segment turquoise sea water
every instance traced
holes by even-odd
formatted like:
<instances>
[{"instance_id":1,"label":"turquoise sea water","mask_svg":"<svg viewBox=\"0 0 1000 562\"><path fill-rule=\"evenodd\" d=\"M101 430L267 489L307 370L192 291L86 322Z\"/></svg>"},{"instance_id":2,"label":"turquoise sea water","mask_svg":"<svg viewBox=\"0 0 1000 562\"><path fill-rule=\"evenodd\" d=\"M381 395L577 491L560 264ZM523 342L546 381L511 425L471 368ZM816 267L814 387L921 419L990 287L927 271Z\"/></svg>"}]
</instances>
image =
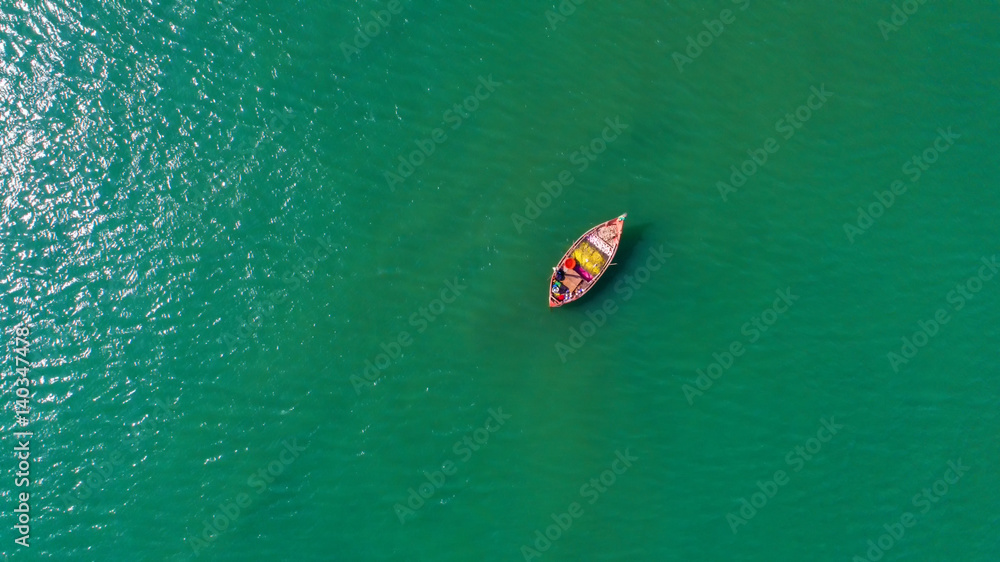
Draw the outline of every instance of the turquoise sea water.
<instances>
[{"instance_id":1,"label":"turquoise sea water","mask_svg":"<svg viewBox=\"0 0 1000 562\"><path fill-rule=\"evenodd\" d=\"M709 3L216 2L4 2L0 8L0 316L4 328L1 504L4 560L996 560L1000 552L997 505L999 260L1000 42L998 3L764 3L721 0ZM625 212L629 214L616 267L579 303L549 311L543 294L551 266L583 230ZM29 547L17 545L19 493L28 493ZM28 483L18 478L17 435L30 430ZM17 404L21 355L30 361L30 401Z\"/></svg>"}]
</instances>

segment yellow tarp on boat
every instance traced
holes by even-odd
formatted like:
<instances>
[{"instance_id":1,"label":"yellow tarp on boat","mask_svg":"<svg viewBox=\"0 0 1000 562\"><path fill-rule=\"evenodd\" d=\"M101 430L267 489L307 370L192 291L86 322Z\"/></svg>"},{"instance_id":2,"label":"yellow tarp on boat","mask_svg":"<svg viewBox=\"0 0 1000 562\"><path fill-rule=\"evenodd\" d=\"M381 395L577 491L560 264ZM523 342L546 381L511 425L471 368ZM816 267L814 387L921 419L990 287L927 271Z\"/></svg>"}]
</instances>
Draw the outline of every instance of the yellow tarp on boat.
<instances>
[{"instance_id":1,"label":"yellow tarp on boat","mask_svg":"<svg viewBox=\"0 0 1000 562\"><path fill-rule=\"evenodd\" d=\"M586 270L592 275L597 275L603 267L605 262L605 258L603 254L584 240L573 252L573 258Z\"/></svg>"}]
</instances>

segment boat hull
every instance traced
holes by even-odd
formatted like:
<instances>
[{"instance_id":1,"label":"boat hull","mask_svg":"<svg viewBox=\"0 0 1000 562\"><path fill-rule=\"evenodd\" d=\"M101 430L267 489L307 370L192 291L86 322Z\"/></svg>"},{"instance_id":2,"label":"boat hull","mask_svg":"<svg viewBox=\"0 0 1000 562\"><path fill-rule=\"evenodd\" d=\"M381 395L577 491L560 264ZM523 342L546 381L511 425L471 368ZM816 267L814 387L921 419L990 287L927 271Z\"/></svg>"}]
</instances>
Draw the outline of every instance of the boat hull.
<instances>
[{"instance_id":1,"label":"boat hull","mask_svg":"<svg viewBox=\"0 0 1000 562\"><path fill-rule=\"evenodd\" d=\"M573 243L553 270L549 285L549 308L555 308L577 300L589 291L609 267L619 245L625 219L628 214L623 214L616 218L597 225L586 232Z\"/></svg>"}]
</instances>

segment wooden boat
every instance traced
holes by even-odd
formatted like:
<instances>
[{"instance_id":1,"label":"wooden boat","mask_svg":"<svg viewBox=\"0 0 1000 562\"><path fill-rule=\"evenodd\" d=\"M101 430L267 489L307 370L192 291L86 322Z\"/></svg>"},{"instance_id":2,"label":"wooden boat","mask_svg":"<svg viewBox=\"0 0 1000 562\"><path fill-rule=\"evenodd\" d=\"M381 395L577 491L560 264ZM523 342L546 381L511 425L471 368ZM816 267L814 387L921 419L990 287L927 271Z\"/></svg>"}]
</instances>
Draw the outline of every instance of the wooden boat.
<instances>
[{"instance_id":1,"label":"wooden boat","mask_svg":"<svg viewBox=\"0 0 1000 562\"><path fill-rule=\"evenodd\" d=\"M579 298L592 288L601 276L609 267L618 248L627 212L614 219L597 225L586 232L573 244L553 270L549 285L549 308L558 307Z\"/></svg>"}]
</instances>

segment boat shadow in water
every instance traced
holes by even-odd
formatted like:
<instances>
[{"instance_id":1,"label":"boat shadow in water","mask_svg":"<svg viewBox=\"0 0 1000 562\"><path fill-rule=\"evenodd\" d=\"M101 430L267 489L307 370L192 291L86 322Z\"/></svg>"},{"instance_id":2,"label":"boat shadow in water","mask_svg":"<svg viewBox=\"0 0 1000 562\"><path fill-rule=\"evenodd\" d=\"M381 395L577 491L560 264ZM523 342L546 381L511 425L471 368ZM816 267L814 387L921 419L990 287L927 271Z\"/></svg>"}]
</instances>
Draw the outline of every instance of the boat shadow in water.
<instances>
[{"instance_id":1,"label":"boat shadow in water","mask_svg":"<svg viewBox=\"0 0 1000 562\"><path fill-rule=\"evenodd\" d=\"M623 229L618 249L613 260L614 265L605 272L600 281L581 298L562 306L601 307L606 299L621 300L616 298L620 293L615 291L616 285L620 287L625 275L636 269L645 263L634 256L636 248L643 242L646 229L650 226L647 222L639 225L629 224Z\"/></svg>"}]
</instances>

